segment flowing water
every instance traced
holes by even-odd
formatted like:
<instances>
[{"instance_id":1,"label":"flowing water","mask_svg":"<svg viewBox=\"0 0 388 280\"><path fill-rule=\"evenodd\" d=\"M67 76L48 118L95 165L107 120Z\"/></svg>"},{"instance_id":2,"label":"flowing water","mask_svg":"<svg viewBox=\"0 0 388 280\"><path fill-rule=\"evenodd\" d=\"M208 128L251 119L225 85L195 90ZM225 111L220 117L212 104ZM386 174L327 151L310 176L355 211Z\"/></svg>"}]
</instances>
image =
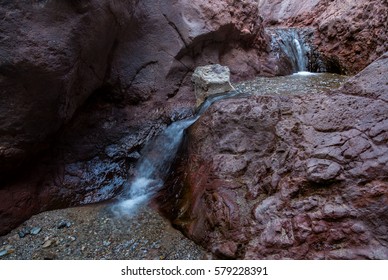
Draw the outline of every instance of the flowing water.
<instances>
[{"instance_id":1,"label":"flowing water","mask_svg":"<svg viewBox=\"0 0 388 280\"><path fill-rule=\"evenodd\" d=\"M307 71L308 61L308 55L310 51L310 47L305 41L303 37L299 34L298 29L294 28L278 28L276 29L268 29L267 31L271 38L271 47L274 52L280 55L284 55L288 58L292 65L294 73L295 72Z\"/></svg>"},{"instance_id":2,"label":"flowing water","mask_svg":"<svg viewBox=\"0 0 388 280\"><path fill-rule=\"evenodd\" d=\"M349 77L330 73L321 73L299 72L292 75L269 78L263 77L258 77L252 80L239 83L235 85L236 90L254 95L291 94L315 94L337 88Z\"/></svg>"},{"instance_id":3,"label":"flowing water","mask_svg":"<svg viewBox=\"0 0 388 280\"><path fill-rule=\"evenodd\" d=\"M115 205L113 210L119 214L130 215L134 214L139 207L151 199L154 194L163 187L165 177L169 172L172 161L173 161L183 137L185 129L195 122L200 116L210 105L219 100L233 97L239 94L239 91L231 91L224 94L215 95L207 99L202 105L195 116L191 118L175 122L170 125L159 135L145 146L141 152L142 156L139 160L135 169L135 175L130 184L125 189L119 203Z\"/></svg>"}]
</instances>

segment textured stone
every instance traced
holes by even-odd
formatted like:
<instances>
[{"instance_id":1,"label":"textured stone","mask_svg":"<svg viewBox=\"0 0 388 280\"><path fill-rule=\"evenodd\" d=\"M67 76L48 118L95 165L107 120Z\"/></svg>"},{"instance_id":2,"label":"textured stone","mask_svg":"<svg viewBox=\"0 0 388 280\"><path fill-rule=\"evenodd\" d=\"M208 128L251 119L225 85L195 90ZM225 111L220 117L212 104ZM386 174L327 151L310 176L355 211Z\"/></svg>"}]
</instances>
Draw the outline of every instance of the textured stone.
<instances>
[{"instance_id":1,"label":"textured stone","mask_svg":"<svg viewBox=\"0 0 388 280\"><path fill-rule=\"evenodd\" d=\"M196 99L196 106L199 107L205 100L209 96L230 91L234 89L230 82L230 71L228 67L217 64L213 65L209 65L205 66L197 67L194 72L191 79L194 84L194 87Z\"/></svg>"},{"instance_id":2,"label":"textured stone","mask_svg":"<svg viewBox=\"0 0 388 280\"><path fill-rule=\"evenodd\" d=\"M223 100L215 104L188 129L186 142L176 163L177 172L172 175L159 199L163 211L185 234L221 258L270 259L388 259L388 240L386 236L388 191L388 143L374 140L376 133L383 134L385 130L384 122L388 115L388 106L386 99L388 92L388 53L339 88L328 93L308 95L258 95L245 98Z\"/></svg>"}]
</instances>

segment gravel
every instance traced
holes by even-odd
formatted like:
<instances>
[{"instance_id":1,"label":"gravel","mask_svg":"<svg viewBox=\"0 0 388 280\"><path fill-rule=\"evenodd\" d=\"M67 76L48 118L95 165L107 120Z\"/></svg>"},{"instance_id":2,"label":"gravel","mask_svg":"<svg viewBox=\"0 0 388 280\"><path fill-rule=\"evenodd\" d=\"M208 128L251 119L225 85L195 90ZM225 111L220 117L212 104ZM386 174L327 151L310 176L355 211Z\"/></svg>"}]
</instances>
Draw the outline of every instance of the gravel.
<instances>
[{"instance_id":1,"label":"gravel","mask_svg":"<svg viewBox=\"0 0 388 280\"><path fill-rule=\"evenodd\" d=\"M16 260L45 259L74 260L86 259L95 260L110 259L114 260L169 259L190 260L205 259L209 257L203 249L183 236L180 232L171 227L170 223L160 216L157 211L148 206L141 208L135 216L118 216L111 209L111 204L97 204L80 207L44 212L33 217L8 234L0 237L0 259ZM20 231L24 234L23 239L19 235Z\"/></svg>"}]
</instances>

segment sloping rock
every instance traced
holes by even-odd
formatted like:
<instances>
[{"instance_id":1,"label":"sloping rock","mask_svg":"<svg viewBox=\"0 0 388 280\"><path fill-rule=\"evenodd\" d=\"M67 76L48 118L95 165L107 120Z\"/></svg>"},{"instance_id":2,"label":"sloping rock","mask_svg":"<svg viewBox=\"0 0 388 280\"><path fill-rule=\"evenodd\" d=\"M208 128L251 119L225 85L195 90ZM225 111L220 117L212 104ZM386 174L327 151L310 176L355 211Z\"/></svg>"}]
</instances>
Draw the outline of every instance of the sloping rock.
<instances>
[{"instance_id":1,"label":"sloping rock","mask_svg":"<svg viewBox=\"0 0 388 280\"><path fill-rule=\"evenodd\" d=\"M255 1L219 1L215 3L206 1L105 1L101 0L85 1L5 1L0 8L0 15L5 19L0 27L2 43L0 49L0 180L0 235L35 213L50 209L100 201L117 195L131 174L131 169L139 157L139 152L142 146L171 122L192 115L195 103L190 78L195 66L213 63L219 63L230 66L233 79L247 78L260 73L274 76L275 66L265 66L267 43Z\"/></svg>"},{"instance_id":2,"label":"sloping rock","mask_svg":"<svg viewBox=\"0 0 388 280\"><path fill-rule=\"evenodd\" d=\"M312 42L318 52L322 55L325 62L331 69L329 70L349 74L356 74L388 50L387 40L388 38L388 6L386 1L375 0L369 1L363 0L359 1L321 0L302 0L295 3L295 1L283 0L267 1L269 0L259 0L259 8L266 24L274 26L303 27L314 27L315 31Z\"/></svg>"},{"instance_id":3,"label":"sloping rock","mask_svg":"<svg viewBox=\"0 0 388 280\"><path fill-rule=\"evenodd\" d=\"M388 82L386 74L388 70L388 52L338 90L324 94L304 95L254 96L216 103L188 130L186 143L176 164L177 172L172 175L166 188L159 198L161 207L176 227L180 228L185 234L221 258L270 259L388 259L388 240L386 235L388 224L388 102Z\"/></svg>"}]
</instances>

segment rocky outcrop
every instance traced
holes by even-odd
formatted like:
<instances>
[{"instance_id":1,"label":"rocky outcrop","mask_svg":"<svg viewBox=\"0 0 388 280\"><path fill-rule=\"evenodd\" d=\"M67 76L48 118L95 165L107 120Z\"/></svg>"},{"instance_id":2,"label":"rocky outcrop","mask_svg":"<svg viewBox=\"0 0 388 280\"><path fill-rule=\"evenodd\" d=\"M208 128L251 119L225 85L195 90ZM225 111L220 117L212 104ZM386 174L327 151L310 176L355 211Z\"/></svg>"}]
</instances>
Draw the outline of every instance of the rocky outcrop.
<instances>
[{"instance_id":1,"label":"rocky outcrop","mask_svg":"<svg viewBox=\"0 0 388 280\"><path fill-rule=\"evenodd\" d=\"M388 52L340 88L327 94L264 96L257 95L246 98L224 100L214 105L188 130L186 142L176 163L176 173L170 177L166 189L159 198L162 209L185 234L221 258L270 259L388 259L387 227L388 223L388 102L388 82L386 74L388 70Z\"/></svg>"},{"instance_id":2,"label":"rocky outcrop","mask_svg":"<svg viewBox=\"0 0 388 280\"><path fill-rule=\"evenodd\" d=\"M0 105L0 169L1 173L0 198L0 233L4 233L32 214L49 209L99 201L115 196L125 183L144 143L154 136L170 122L192 114L195 103L190 78L195 66L213 63L228 65L235 80L251 77L257 74L273 75L277 69L266 60L267 39L263 30L255 1L219 1L212 3L205 1L125 1L53 1L5 1L0 8L0 15L5 19L0 27L2 43L0 49L0 92L2 101Z\"/></svg>"},{"instance_id":3,"label":"rocky outcrop","mask_svg":"<svg viewBox=\"0 0 388 280\"><path fill-rule=\"evenodd\" d=\"M375 0L371 1L310 0L303 0L298 2L286 0L269 1L265 0L258 0L260 12L267 26L308 27L314 27L315 31L311 42L327 65L330 71L338 72L348 74L356 74L388 50L387 40L388 36L387 32L388 28L388 6L386 1Z\"/></svg>"}]
</instances>

